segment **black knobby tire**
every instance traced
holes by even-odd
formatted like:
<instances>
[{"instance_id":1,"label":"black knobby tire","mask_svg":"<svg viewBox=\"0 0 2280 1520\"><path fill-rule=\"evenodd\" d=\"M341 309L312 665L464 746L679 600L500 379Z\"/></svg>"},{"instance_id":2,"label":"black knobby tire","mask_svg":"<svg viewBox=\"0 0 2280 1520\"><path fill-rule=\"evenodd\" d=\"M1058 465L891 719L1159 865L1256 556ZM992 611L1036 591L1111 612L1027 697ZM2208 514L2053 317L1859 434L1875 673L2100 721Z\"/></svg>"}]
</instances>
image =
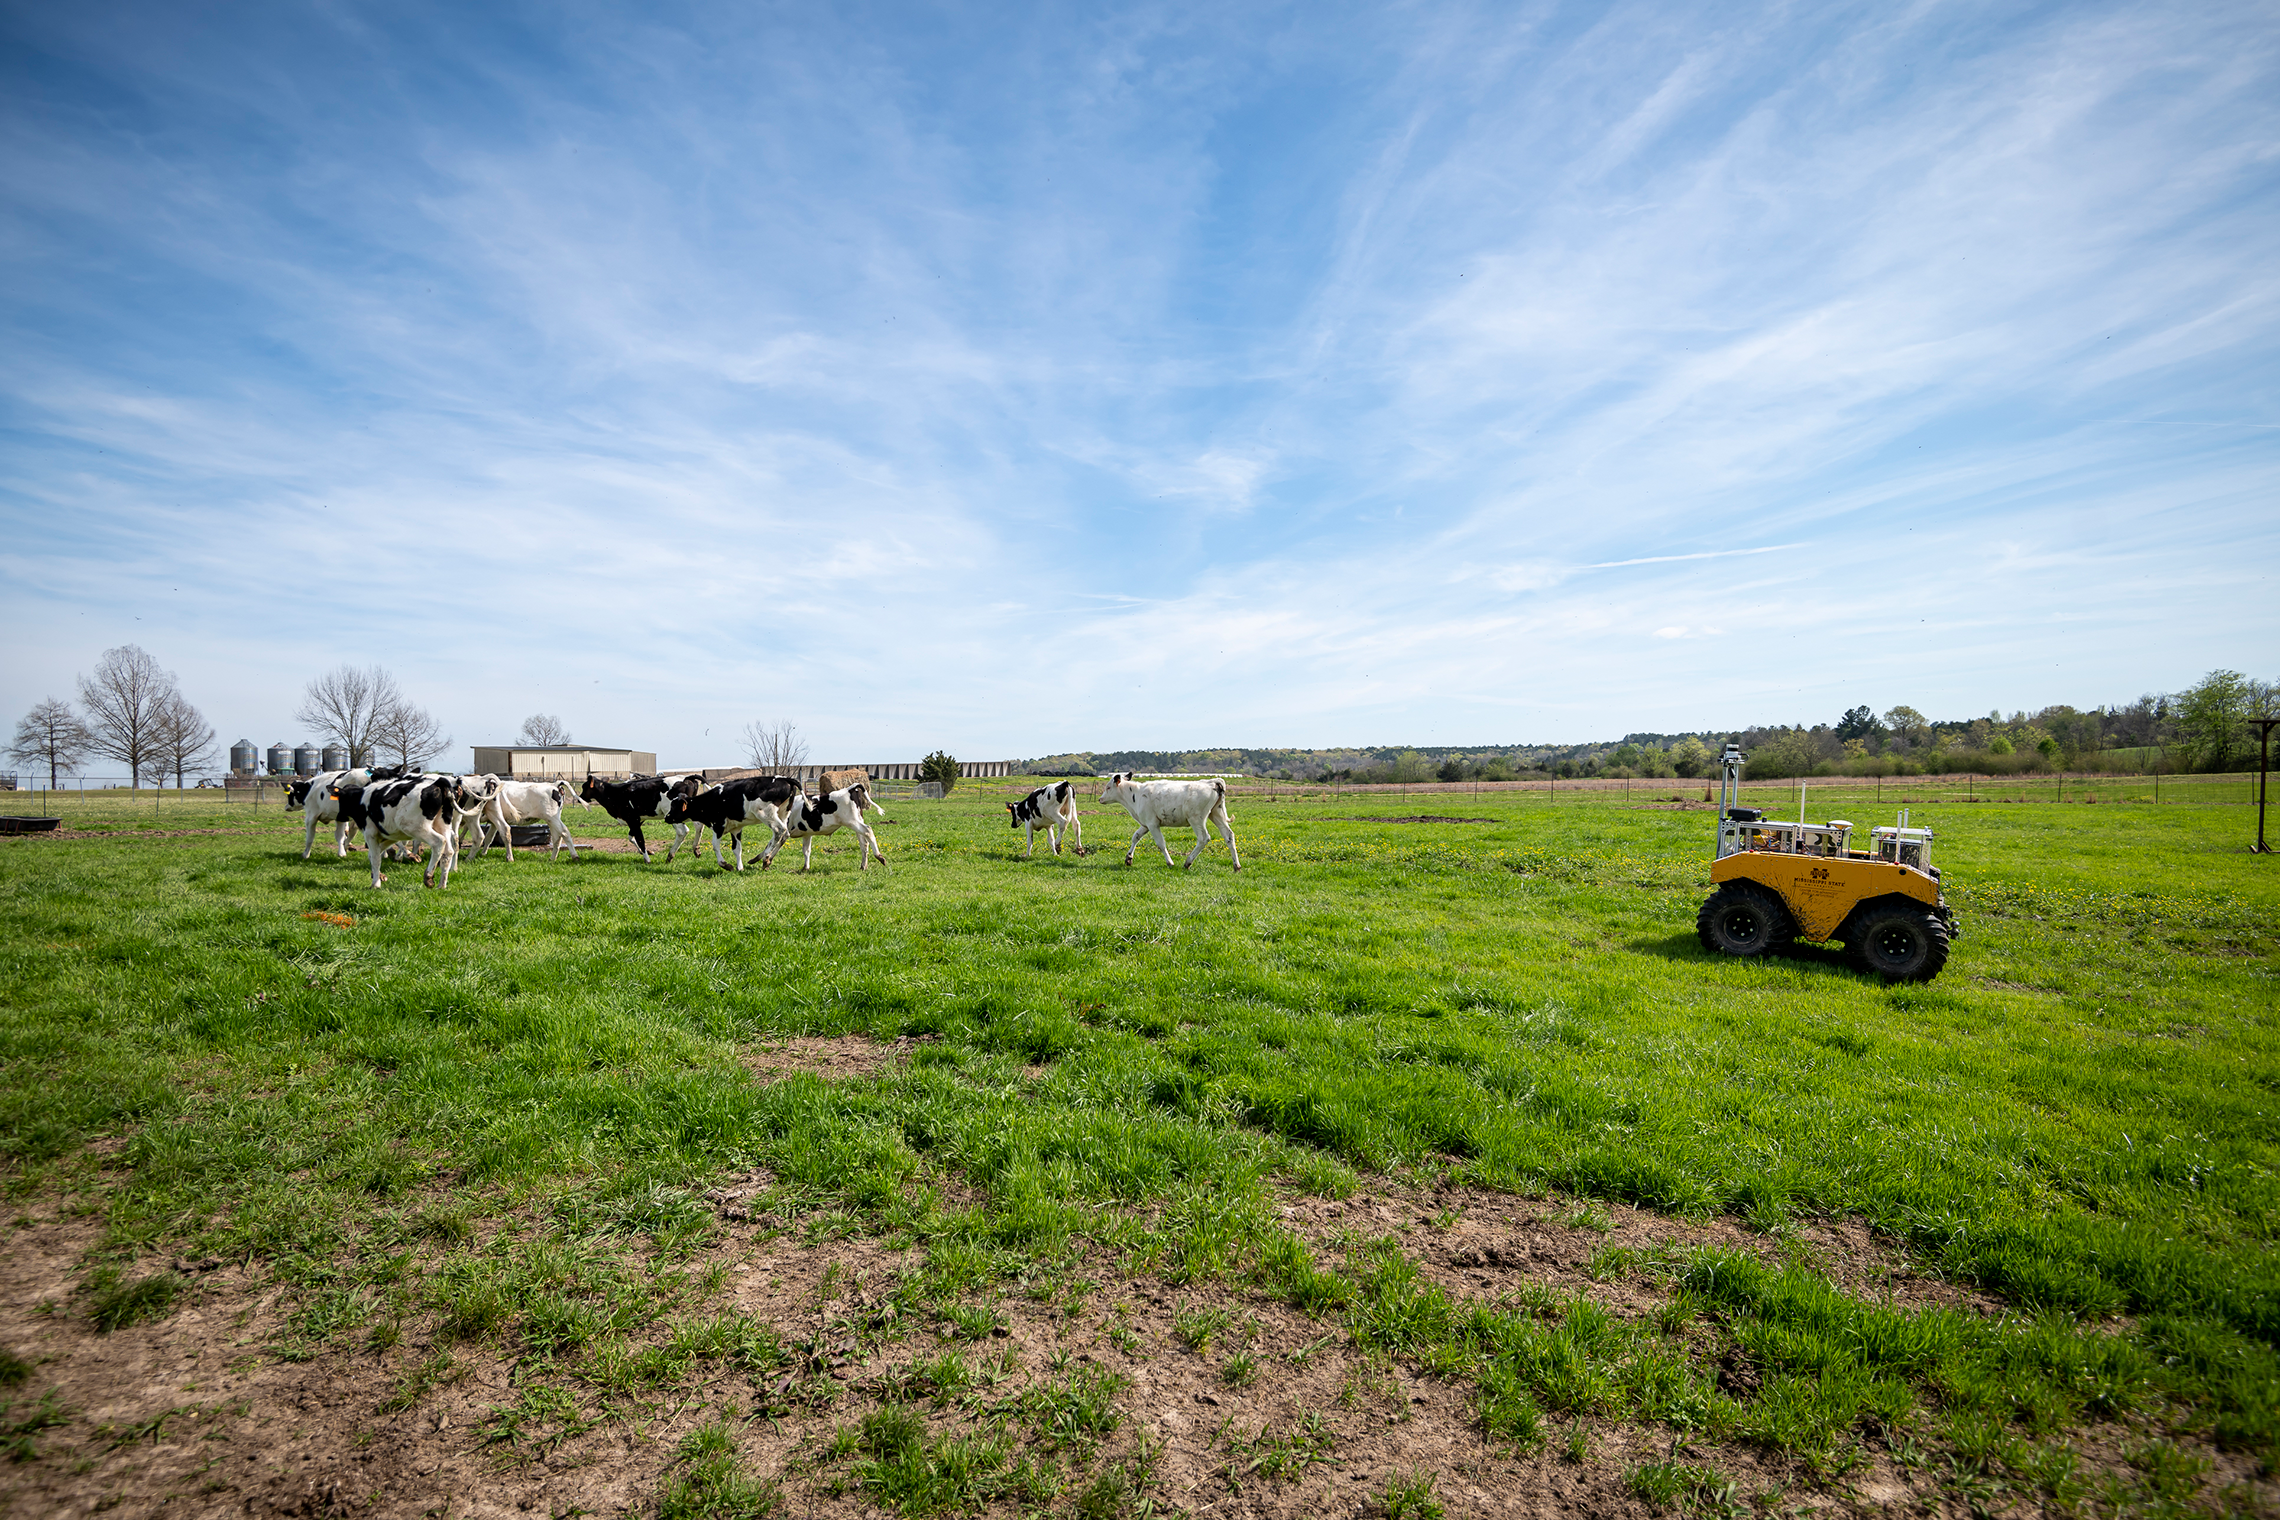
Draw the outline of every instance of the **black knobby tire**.
<instances>
[{"instance_id":1,"label":"black knobby tire","mask_svg":"<svg viewBox=\"0 0 2280 1520\"><path fill-rule=\"evenodd\" d=\"M1698 937L1707 950L1732 956L1755 956L1793 939L1795 931L1786 908L1768 892L1739 885L1728 885L1713 893L1698 912Z\"/></svg>"},{"instance_id":2,"label":"black knobby tire","mask_svg":"<svg viewBox=\"0 0 2280 1520\"><path fill-rule=\"evenodd\" d=\"M1854 922L1847 946L1860 969L1897 981L1928 982L1945 966L1951 946L1947 927L1934 912L1913 904L1889 903L1865 908Z\"/></svg>"}]
</instances>

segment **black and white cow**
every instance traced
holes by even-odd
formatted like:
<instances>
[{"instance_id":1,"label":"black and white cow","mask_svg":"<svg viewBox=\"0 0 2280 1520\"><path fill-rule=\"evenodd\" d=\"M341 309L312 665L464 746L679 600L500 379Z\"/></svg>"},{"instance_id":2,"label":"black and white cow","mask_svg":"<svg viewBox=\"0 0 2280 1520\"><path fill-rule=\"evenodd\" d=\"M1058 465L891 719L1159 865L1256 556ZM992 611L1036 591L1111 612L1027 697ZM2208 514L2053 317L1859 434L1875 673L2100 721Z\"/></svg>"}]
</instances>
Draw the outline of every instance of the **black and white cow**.
<instances>
[{"instance_id":1,"label":"black and white cow","mask_svg":"<svg viewBox=\"0 0 2280 1520\"><path fill-rule=\"evenodd\" d=\"M672 802L678 795L693 795L704 786L701 775L687 775L670 782L656 776L636 776L626 781L606 781L589 775L578 793L582 801L600 804L609 815L628 825L631 838L646 864L652 858L643 833L643 819L668 819ZM674 847L678 846L688 826L676 825Z\"/></svg>"},{"instance_id":2,"label":"black and white cow","mask_svg":"<svg viewBox=\"0 0 2280 1520\"><path fill-rule=\"evenodd\" d=\"M586 805L567 780L552 782L528 782L490 778L495 782L495 790L471 821L477 842L475 854L479 859L495 841L503 842L509 864L514 860L512 830L514 824L544 821L549 826L549 859L557 858L565 847L575 861L577 848L561 816L564 805Z\"/></svg>"},{"instance_id":3,"label":"black and white cow","mask_svg":"<svg viewBox=\"0 0 2280 1520\"><path fill-rule=\"evenodd\" d=\"M859 782L816 798L800 792L787 804L774 837L761 856L761 866L765 870L788 838L798 837L805 841L803 871L811 868L814 839L848 827L857 833L863 847L858 870L864 870L875 855L884 869L886 863L873 832L862 814L866 806L884 816L884 810L869 794L865 784Z\"/></svg>"},{"instance_id":4,"label":"black and white cow","mask_svg":"<svg viewBox=\"0 0 2280 1520\"><path fill-rule=\"evenodd\" d=\"M424 774L373 783L355 791L333 788L344 818L351 819L363 830L375 890L383 884L382 855L388 844L401 841L429 851L422 885L446 887L457 857L456 838L459 823L467 814L480 811L486 800L484 791L448 774Z\"/></svg>"},{"instance_id":5,"label":"black and white cow","mask_svg":"<svg viewBox=\"0 0 2280 1520\"><path fill-rule=\"evenodd\" d=\"M1121 805L1139 825L1128 847L1125 864L1129 866L1140 838L1153 837L1169 866L1173 861L1161 829L1166 825L1184 825L1193 827L1197 842L1182 864L1190 868L1210 841L1210 825L1216 824L1229 846L1236 871L1242 869L1225 803L1225 785L1220 780L1135 780L1131 773L1113 773L1103 788L1099 801Z\"/></svg>"},{"instance_id":6,"label":"black and white cow","mask_svg":"<svg viewBox=\"0 0 2280 1520\"><path fill-rule=\"evenodd\" d=\"M335 824L336 856L345 857L347 839L356 828L340 816L339 797L342 793L359 790L375 781L400 778L406 768L401 766L323 772L308 780L289 783L285 799L285 809L302 808L306 810L304 860L311 857L317 825L328 822Z\"/></svg>"},{"instance_id":7,"label":"black and white cow","mask_svg":"<svg viewBox=\"0 0 2280 1520\"><path fill-rule=\"evenodd\" d=\"M748 823L761 822L773 838L782 832L785 810L802 792L796 779L778 776L736 778L674 799L667 818L675 826L676 842L668 851L669 864L685 827L712 830L717 865L727 869L722 853L723 835L735 836L736 871L745 869L741 835ZM701 836L691 847L701 848Z\"/></svg>"},{"instance_id":8,"label":"black and white cow","mask_svg":"<svg viewBox=\"0 0 2280 1520\"><path fill-rule=\"evenodd\" d=\"M1061 835L1065 832L1071 836L1075 853L1082 856L1081 825L1074 799L1075 789L1071 782L1063 780L1052 785L1035 789L1020 801L1006 804L1010 814L1009 826L1025 830L1025 859L1033 854L1035 832L1042 829L1047 832L1053 854L1061 854Z\"/></svg>"}]
</instances>

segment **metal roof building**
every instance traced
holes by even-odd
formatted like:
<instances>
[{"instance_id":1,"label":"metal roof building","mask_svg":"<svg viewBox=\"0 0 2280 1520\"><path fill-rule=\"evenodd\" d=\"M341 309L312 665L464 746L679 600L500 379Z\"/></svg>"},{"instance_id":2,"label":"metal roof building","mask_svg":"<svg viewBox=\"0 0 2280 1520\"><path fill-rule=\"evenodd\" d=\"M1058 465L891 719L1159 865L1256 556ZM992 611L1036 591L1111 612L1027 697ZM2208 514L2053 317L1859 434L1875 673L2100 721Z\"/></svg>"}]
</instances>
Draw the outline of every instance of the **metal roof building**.
<instances>
[{"instance_id":1,"label":"metal roof building","mask_svg":"<svg viewBox=\"0 0 2280 1520\"><path fill-rule=\"evenodd\" d=\"M474 746L474 771L523 779L583 778L589 774L611 779L656 772L656 753L581 744L545 746L526 745Z\"/></svg>"}]
</instances>

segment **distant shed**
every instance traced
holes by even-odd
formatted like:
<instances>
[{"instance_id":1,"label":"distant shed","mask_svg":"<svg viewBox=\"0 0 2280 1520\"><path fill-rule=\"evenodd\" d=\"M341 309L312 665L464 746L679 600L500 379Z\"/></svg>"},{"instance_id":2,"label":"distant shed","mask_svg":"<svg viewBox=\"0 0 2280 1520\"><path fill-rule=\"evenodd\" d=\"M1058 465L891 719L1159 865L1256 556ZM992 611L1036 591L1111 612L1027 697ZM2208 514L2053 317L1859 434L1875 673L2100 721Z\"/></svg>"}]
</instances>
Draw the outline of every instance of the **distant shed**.
<instances>
[{"instance_id":1,"label":"distant shed","mask_svg":"<svg viewBox=\"0 0 2280 1520\"><path fill-rule=\"evenodd\" d=\"M529 746L474 746L474 771L524 779L581 778L590 775L613 778L656 773L656 753L583 745Z\"/></svg>"}]
</instances>

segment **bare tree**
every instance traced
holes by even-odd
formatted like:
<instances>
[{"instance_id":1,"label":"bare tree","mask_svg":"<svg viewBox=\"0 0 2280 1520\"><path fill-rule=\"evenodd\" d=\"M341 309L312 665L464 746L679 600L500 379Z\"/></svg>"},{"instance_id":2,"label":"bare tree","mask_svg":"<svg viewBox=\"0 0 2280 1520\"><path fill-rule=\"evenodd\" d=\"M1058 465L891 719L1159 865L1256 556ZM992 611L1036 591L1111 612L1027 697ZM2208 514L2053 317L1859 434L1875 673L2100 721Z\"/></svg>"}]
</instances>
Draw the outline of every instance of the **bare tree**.
<instances>
[{"instance_id":1,"label":"bare tree","mask_svg":"<svg viewBox=\"0 0 2280 1520\"><path fill-rule=\"evenodd\" d=\"M562 746L571 743L569 731L558 717L541 713L531 715L524 720L518 738L518 744L532 746Z\"/></svg>"},{"instance_id":2,"label":"bare tree","mask_svg":"<svg viewBox=\"0 0 2280 1520\"><path fill-rule=\"evenodd\" d=\"M808 750L805 741L799 737L795 725L787 721L770 724L760 719L747 724L742 735L746 743L749 763L755 768L773 772L795 771L807 762Z\"/></svg>"},{"instance_id":3,"label":"bare tree","mask_svg":"<svg viewBox=\"0 0 2280 1520\"><path fill-rule=\"evenodd\" d=\"M431 760L452 744L452 737L442 732L438 723L427 710L401 698L379 717L373 732L374 747L377 753L392 756L395 763L405 765Z\"/></svg>"},{"instance_id":4,"label":"bare tree","mask_svg":"<svg viewBox=\"0 0 2280 1520\"><path fill-rule=\"evenodd\" d=\"M57 788L61 771L74 770L91 748L91 736L68 701L50 697L35 705L19 723L7 755L19 764L47 767L50 788Z\"/></svg>"},{"instance_id":5,"label":"bare tree","mask_svg":"<svg viewBox=\"0 0 2280 1520\"><path fill-rule=\"evenodd\" d=\"M93 752L122 762L137 783L154 770L162 776L161 744L170 709L179 698L174 677L138 646L130 644L104 651L93 676L78 680L81 700L88 712L87 727Z\"/></svg>"},{"instance_id":6,"label":"bare tree","mask_svg":"<svg viewBox=\"0 0 2280 1520\"><path fill-rule=\"evenodd\" d=\"M157 730L156 762L157 780L162 784L167 771L171 769L178 791L185 785L185 772L205 765L211 758L217 740L215 732L199 711L176 690L161 717Z\"/></svg>"},{"instance_id":7,"label":"bare tree","mask_svg":"<svg viewBox=\"0 0 2280 1520\"><path fill-rule=\"evenodd\" d=\"M358 668L345 664L309 682L295 717L322 737L347 747L350 767L363 767L372 762L376 733L386 715L405 702L393 677L380 666Z\"/></svg>"}]
</instances>

